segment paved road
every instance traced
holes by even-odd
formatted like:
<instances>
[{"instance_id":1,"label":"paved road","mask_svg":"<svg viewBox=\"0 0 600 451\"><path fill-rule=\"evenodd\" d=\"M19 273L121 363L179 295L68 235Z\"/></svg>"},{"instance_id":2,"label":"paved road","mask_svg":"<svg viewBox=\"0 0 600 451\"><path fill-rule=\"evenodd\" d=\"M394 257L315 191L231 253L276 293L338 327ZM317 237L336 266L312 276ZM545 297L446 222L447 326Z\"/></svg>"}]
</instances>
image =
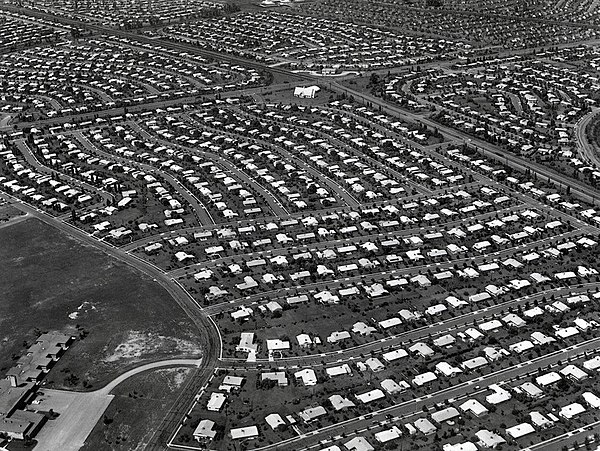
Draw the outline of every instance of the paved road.
<instances>
[{"instance_id":1,"label":"paved road","mask_svg":"<svg viewBox=\"0 0 600 451\"><path fill-rule=\"evenodd\" d=\"M119 376L105 386L95 391L82 393L58 390L42 389L44 401L37 407L41 410L47 410L51 409L60 414L56 419L48 422L37 436L38 444L33 450L38 451L75 451L81 447L96 424L100 419L114 397L110 392L118 385L127 379L142 372L168 367L176 367L189 366L198 367L202 366L202 360L192 359L172 359L150 363L134 368Z\"/></svg>"},{"instance_id":2,"label":"paved road","mask_svg":"<svg viewBox=\"0 0 600 451\"><path fill-rule=\"evenodd\" d=\"M113 395L68 392L64 393L55 393L46 389L48 396L60 397L62 410L54 409L60 415L54 420L49 421L35 437L38 442L33 451L76 451L80 449L112 400Z\"/></svg>"},{"instance_id":3,"label":"paved road","mask_svg":"<svg viewBox=\"0 0 600 451\"><path fill-rule=\"evenodd\" d=\"M249 369L256 368L260 365L274 365L280 367L299 367L321 365L328 365L342 361L346 362L360 357L360 355L368 355L372 352L379 352L385 349L398 348L409 343L432 338L449 333L455 334L466 328L473 327L474 323L480 323L507 313L510 308L524 307L528 303L534 306L534 302L553 295L556 299L575 294L572 286L562 288L551 288L540 291L534 294L507 300L492 306L459 315L453 318L435 322L419 328L389 336L385 338L342 350L318 354L277 359L273 363L266 359L259 359L255 362L247 362L243 359L231 358L220 358L219 366L224 368ZM589 290L593 291L600 286L600 281L581 284L581 288L577 288L578 294Z\"/></svg>"},{"instance_id":4,"label":"paved road","mask_svg":"<svg viewBox=\"0 0 600 451\"><path fill-rule=\"evenodd\" d=\"M5 130L3 129L9 130L11 127L8 125L12 118L12 116L7 114L1 113L0 114L0 130Z\"/></svg>"},{"instance_id":5,"label":"paved road","mask_svg":"<svg viewBox=\"0 0 600 451\"><path fill-rule=\"evenodd\" d=\"M504 382L537 372L538 368L545 368L587 352L596 352L600 343L600 338L594 338L581 343L520 364L509 368L500 370L478 378L470 380L424 396L372 412L372 416L368 419L361 417L353 418L334 425L324 427L271 445L255 448L255 451L278 450L298 450L301 443L305 450L321 446L323 441L331 442L331 437L345 433L348 438L357 430L361 430L369 427L376 423L384 422L389 423L384 416L389 415L400 418L414 415L418 412L422 412L424 406L432 406L438 403L443 403L450 399L461 399L469 394L473 394L475 385L485 387L495 383Z\"/></svg>"},{"instance_id":6,"label":"paved road","mask_svg":"<svg viewBox=\"0 0 600 451\"><path fill-rule=\"evenodd\" d=\"M304 284L297 287L264 291L260 293L209 306L204 309L205 314L212 315L231 311L242 305L249 305L267 297L271 300L278 299L285 301L286 297L292 296L299 292L307 292L312 289L320 289L325 282L330 291L343 286L347 286L364 279L380 281L426 273L429 270L441 271L451 269L456 265L467 264L477 265L494 260L512 257L516 252L516 248L512 247L507 249L481 255L456 258L449 261L412 266L385 271L359 275ZM545 243L549 244L557 242L563 238L560 235L529 243L520 247L519 251L526 251ZM173 277L183 274L177 270L167 274ZM578 231L572 231L564 234L565 237L574 236Z\"/></svg>"},{"instance_id":7,"label":"paved road","mask_svg":"<svg viewBox=\"0 0 600 451\"><path fill-rule=\"evenodd\" d=\"M179 284L175 283L160 270L154 266L111 245L97 240L74 226L56 219L37 209L5 193L4 197L15 200L14 206L45 223L70 235L80 242L94 247L114 258L126 263L152 278L164 288L178 305L184 310L197 327L199 337L202 347L202 360L197 377L199 382L208 380L221 354L221 339L215 324L202 310L193 298ZM162 428L172 428L179 420L178 411L167 412L163 425L157 430L162 432ZM157 433L146 449L162 449L165 442L163 435ZM180 400L182 406L190 406L196 392L190 391L185 399Z\"/></svg>"},{"instance_id":8,"label":"paved road","mask_svg":"<svg viewBox=\"0 0 600 451\"><path fill-rule=\"evenodd\" d=\"M241 227L249 225L255 225L264 224L282 219L276 216L264 216L259 218L250 218L228 223L221 223L209 226L199 227L191 227L173 230L165 233L165 235L157 234L148 236L126 244L119 248L125 251L130 251L147 245L161 239L166 236L176 236L209 230L217 230L226 227ZM414 195L386 201L362 203L361 205L351 209L340 207L341 206L311 211L311 214L316 217L335 213L339 214L343 212L354 211L358 211L376 206L381 208L386 205L399 205L413 201L419 201L423 200L423 195ZM472 183L441 190L435 191L434 196L461 190L468 190L472 188L479 187L481 183ZM291 213L287 218L294 218L299 219L307 216L305 212Z\"/></svg>"},{"instance_id":9,"label":"paved road","mask_svg":"<svg viewBox=\"0 0 600 451\"><path fill-rule=\"evenodd\" d=\"M77 186L81 190L94 193L98 195L102 198L103 204L101 205L106 205L106 200L114 200L114 196L106 191L80 180L70 176L58 170L54 170L41 163L33 153L31 149L23 138L13 141L28 163L38 171L47 175L58 174L61 180L66 181Z\"/></svg>"},{"instance_id":10,"label":"paved road","mask_svg":"<svg viewBox=\"0 0 600 451\"><path fill-rule=\"evenodd\" d=\"M172 187L176 191L186 200L192 209L195 216L200 225L206 225L215 224L214 220L202 202L186 188L174 177L165 171L160 171L160 176L166 180ZM89 152L97 154L114 161L117 161L129 166L133 165L147 172L152 173L159 172L156 168L146 164L137 162L107 153L99 149L85 137L81 131L75 131L71 133Z\"/></svg>"},{"instance_id":11,"label":"paved road","mask_svg":"<svg viewBox=\"0 0 600 451\"><path fill-rule=\"evenodd\" d=\"M588 127L593 121L600 110L600 108L593 108L593 110L578 121L575 127L577 150L578 154L582 160L594 165L596 168L600 168L600 155L598 155L598 151L593 144L589 142L586 131Z\"/></svg>"},{"instance_id":12,"label":"paved road","mask_svg":"<svg viewBox=\"0 0 600 451\"><path fill-rule=\"evenodd\" d=\"M126 112L132 114L150 111L171 106L180 106L186 104L193 104L203 99L211 99L215 96L207 94L203 95L200 95L180 97L172 99L168 99L154 100L138 104L122 106L84 113L77 113L46 119L40 119L36 121L36 125L40 128L62 125L66 123L77 124L86 121L92 121L99 117L106 118L113 117L124 116ZM254 93L263 93L274 92L293 89L295 83L281 83L281 84L253 87L221 92L228 97L238 97L242 95L250 95ZM32 126L32 122L21 122L9 123L13 116L9 116L4 117L0 114L0 131L12 131L13 127L20 128L28 128Z\"/></svg>"},{"instance_id":13,"label":"paved road","mask_svg":"<svg viewBox=\"0 0 600 451\"><path fill-rule=\"evenodd\" d=\"M576 449L571 446L576 440L579 445L581 450L587 449L583 445L587 437L591 437L593 439L594 434L600 432L600 421L596 421L553 438L537 443L526 448L521 451L555 451L565 445L569 447L569 451Z\"/></svg>"},{"instance_id":14,"label":"paved road","mask_svg":"<svg viewBox=\"0 0 600 451\"><path fill-rule=\"evenodd\" d=\"M134 122L129 123L137 133L145 139L152 140L163 145L171 147L178 147L194 154L198 154L204 157L209 161L218 162L248 186L253 188L257 192L264 198L275 216L280 217L285 217L289 216L289 212L285 208L274 195L254 178L250 176L227 159L219 155L210 153L171 142L163 140L149 133Z\"/></svg>"},{"instance_id":15,"label":"paved road","mask_svg":"<svg viewBox=\"0 0 600 451\"><path fill-rule=\"evenodd\" d=\"M340 200L348 206L355 207L361 203L338 183L319 170L285 149L284 147L275 145L272 143L259 138L253 138L253 141L257 143L273 150L284 157L304 168L310 174L318 180L323 181L335 194ZM215 131L219 134L232 137L237 140L240 136L229 132L211 127L204 124L200 124L201 128ZM196 120L188 115L186 116L196 124L200 123ZM238 110L242 115L244 113Z\"/></svg>"},{"instance_id":16,"label":"paved road","mask_svg":"<svg viewBox=\"0 0 600 451\"><path fill-rule=\"evenodd\" d=\"M132 369L122 374L110 382L105 386L97 390L89 393L93 394L104 395L109 395L114 388L127 379L137 374L147 371L167 367L175 367L190 366L198 368L202 367L203 363L203 359L187 359L180 358L176 359L171 359L148 363Z\"/></svg>"},{"instance_id":17,"label":"paved road","mask_svg":"<svg viewBox=\"0 0 600 451\"><path fill-rule=\"evenodd\" d=\"M600 191L595 190L585 183L557 172L544 165L517 156L488 142L463 132L433 121L422 116L389 104L380 98L371 95L334 82L331 83L332 89L339 93L351 94L358 100L364 103L370 103L391 115L413 123L420 123L431 128L437 128L444 136L457 139L477 149L484 155L521 172L529 170L543 179L548 179L555 184L562 187L571 186L571 194L587 202L595 204L600 203Z\"/></svg>"}]
</instances>

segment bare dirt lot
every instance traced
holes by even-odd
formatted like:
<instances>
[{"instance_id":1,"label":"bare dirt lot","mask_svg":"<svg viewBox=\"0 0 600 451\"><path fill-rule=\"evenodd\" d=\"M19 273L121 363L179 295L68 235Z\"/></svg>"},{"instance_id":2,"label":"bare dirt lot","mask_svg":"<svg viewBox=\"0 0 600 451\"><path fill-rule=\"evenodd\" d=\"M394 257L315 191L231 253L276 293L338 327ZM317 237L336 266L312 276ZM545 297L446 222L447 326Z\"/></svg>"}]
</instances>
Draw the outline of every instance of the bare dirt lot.
<instances>
[{"instance_id":1,"label":"bare dirt lot","mask_svg":"<svg viewBox=\"0 0 600 451\"><path fill-rule=\"evenodd\" d=\"M0 375L13 365L13 358L18 358L41 331L60 330L77 336L77 340L44 380L47 387L81 390L94 390L128 369L143 363L164 358L200 355L199 341L193 324L164 290L153 280L91 247L83 245L53 228L33 219L29 219L18 224L0 229L0 261L3 267L0 276Z\"/></svg>"}]
</instances>

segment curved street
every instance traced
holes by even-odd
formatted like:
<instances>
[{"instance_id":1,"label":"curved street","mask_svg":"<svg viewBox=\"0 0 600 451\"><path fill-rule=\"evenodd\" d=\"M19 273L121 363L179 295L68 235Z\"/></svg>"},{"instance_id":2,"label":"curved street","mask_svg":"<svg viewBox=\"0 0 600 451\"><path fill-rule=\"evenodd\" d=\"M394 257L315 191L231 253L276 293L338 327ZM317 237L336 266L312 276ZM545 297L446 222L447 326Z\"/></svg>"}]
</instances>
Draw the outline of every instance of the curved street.
<instances>
[{"instance_id":1,"label":"curved street","mask_svg":"<svg viewBox=\"0 0 600 451\"><path fill-rule=\"evenodd\" d=\"M143 372L170 367L201 367L203 359L171 359L145 364L130 370L122 374L105 386L92 392L75 392L60 390L42 389L38 395L41 399L37 407L44 412L51 409L58 414L58 417L48 422L37 436L38 444L33 450L38 451L75 451L83 446L88 436L96 424L102 417L106 409L114 397L111 392L115 387L129 378Z\"/></svg>"},{"instance_id":2,"label":"curved street","mask_svg":"<svg viewBox=\"0 0 600 451\"><path fill-rule=\"evenodd\" d=\"M593 123L594 119L600 110L600 108L593 108L592 111L580 119L576 124L575 129L577 148L577 152L580 158L600 169L600 155L598 154L599 150L596 144L588 142L587 131L589 125Z\"/></svg>"},{"instance_id":3,"label":"curved street","mask_svg":"<svg viewBox=\"0 0 600 451\"><path fill-rule=\"evenodd\" d=\"M204 204L174 176L143 163L129 161L132 165L160 175L192 208L200 226L139 239L120 248L98 240L88 233L13 197L14 205L26 214L62 231L83 244L92 246L140 271L158 283L195 323L204 353L200 359L179 358L153 362L131 369L116 377L104 387L86 393L41 389L41 408L51 408L61 414L38 433L36 451L75 450L80 448L113 399L112 390L127 379L144 372L169 367L190 367L194 369L159 427L138 448L154 450L164 448L194 401L194 397L211 382L216 369L244 372L257 371L265 365L287 370L305 367L321 367L364 358L364 354L371 354L453 331L457 332L479 321L502 316L505 311L548 296L566 296L580 290L587 293L598 289L600 282L591 282L550 289L483 307L469 308L443 321L429 320L425 326L342 350L272 360L262 359L251 362L232 357L224 358L220 332L212 316L227 313L236 308L283 297L301 290L309 291L323 285L323 281L258 293L203 308L176 279L190 276L201 264L166 271L132 252L145 243L192 230L218 228ZM470 379L444 388L395 400L392 405L324 427L317 423L310 432L302 433L277 443L270 440L250 443L254 450L288 449L293 450L317 450L346 438L386 425L413 420L435 404L464 399L483 392L489 384L530 378L541 370L556 367L563 361L597 352L600 339L587 336L585 341L529 359L518 358L518 363L485 375L471 373ZM498 146L389 103L375 96L332 80L327 82L330 90L339 95L351 95L358 102L420 127L439 130L446 140L442 145L423 146L361 115L349 112L347 116L380 132L381 139L392 136L408 147L435 157L453 169L460 165L443 154L432 151L449 143L468 146L483 155L521 172L531 172L561 188L569 187L574 197L597 205L600 191L543 165L507 152ZM328 287L336 288L347 282L360 284L366 276L372 281L437 269L449 269L459 264L476 264L513 255L518 247L523 251L586 234L598 237L599 229L564 211L560 211L475 171L477 183L511 192L511 196L523 203L574 226L570 231L519 245L513 245L496 252L413 266L326 281ZM264 209L271 218L293 217L271 189L232 162L216 153L208 152L164 140L134 121L127 123L144 139L190 151L216 163L255 190L264 200ZM162 50L190 53L251 68L297 82L320 83L323 77L290 70L256 61L205 49L191 43L160 40ZM96 34L129 40L140 48L157 44L153 36L63 17L59 18L45 12L24 10L33 16L60 21ZM289 152L265 141L255 141L277 150L283 156L298 162L308 173L321 179L350 208L366 207L339 184ZM587 162L600 168L600 157L595 146L587 140L586 131L600 109L595 109L575 125L578 155ZM45 125L98 116L108 117L126 113L124 108L108 108L102 111L39 121ZM150 111L153 107L200 102L201 95L135 105L128 111ZM250 256L287 254L291 248L274 248L268 251L233 255L202 264L208 268L229 259L240 261ZM589 430L581 427L560 437L532 445L530 449L551 450L571 436L584 437ZM55 172L37 159L25 140L16 140L17 146L29 164L42 172ZM72 134L88 151L123 162L127 160L102 151L79 130ZM99 194L105 202L114 196L86 183L65 175L64 179ZM226 92L230 96L243 94L260 95L267 88L261 87ZM423 197L435 197L438 192L407 181ZM530 19L525 22L576 27L577 23ZM324 242L310 246L293 246L311 250L342 243L345 239ZM352 148L330 134L321 134L325 138L352 154ZM508 94L515 110L521 114L525 107L516 95ZM383 171L387 166L375 158L364 157L372 166ZM0 8L19 13L25 12L20 8L4 4ZM152 84L144 83L143 87L152 94L160 93ZM404 173L391 169L386 171L401 180ZM460 219L475 221L495 213ZM267 89L287 88L291 85L278 83ZM381 7L394 6L394 2L376 1ZM371 238L365 235L349 239L356 242ZM414 230L389 233L406 236ZM467 11L460 14L468 17L478 13ZM600 421L586 426L598 429ZM441 67L449 66L451 62L437 63ZM451 10L440 9L443 15ZM201 86L191 78L192 85Z\"/></svg>"},{"instance_id":4,"label":"curved street","mask_svg":"<svg viewBox=\"0 0 600 451\"><path fill-rule=\"evenodd\" d=\"M198 336L201 340L203 354L200 362L195 361L191 364L198 367L198 373L195 377L195 384L186 391L186 398L178 401L183 407L191 404L196 393L193 388L207 380L216 366L221 353L221 342L219 333L214 323L187 292L157 267L102 241L97 240L88 234L69 224L52 217L29 205L11 196L6 195L14 200L13 205L29 215L69 235L81 243L95 247L108 255L128 264L152 278L164 288L178 305L184 310L197 327ZM180 420L179 409L174 409L166 413L162 424L158 429L147 445L147 449L162 449L165 442L164 434L170 434L176 423ZM102 392L90 398L101 405L106 402L106 393ZM54 451L62 448L48 448L48 451ZM79 401L83 407L87 401ZM143 370L133 370L132 374Z\"/></svg>"}]
</instances>

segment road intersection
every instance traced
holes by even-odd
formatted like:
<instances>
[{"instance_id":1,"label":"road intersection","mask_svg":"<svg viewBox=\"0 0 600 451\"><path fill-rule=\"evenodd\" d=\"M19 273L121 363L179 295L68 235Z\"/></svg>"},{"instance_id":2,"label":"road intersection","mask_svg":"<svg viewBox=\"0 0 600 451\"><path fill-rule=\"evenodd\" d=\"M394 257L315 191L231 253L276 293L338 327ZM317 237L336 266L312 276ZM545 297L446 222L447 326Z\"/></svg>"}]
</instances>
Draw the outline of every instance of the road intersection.
<instances>
[{"instance_id":1,"label":"road intersection","mask_svg":"<svg viewBox=\"0 0 600 451\"><path fill-rule=\"evenodd\" d=\"M229 312L241 305L250 305L265 298L274 299L293 290L274 290L203 308L177 280L194 273L196 266L214 267L226 260L238 261L248 257L284 255L290 250L283 248L224 257L212 262L166 271L136 255L135 251L159 237L144 238L120 247L101 241L61 219L52 217L34 207L13 198L13 203L30 217L40 220L72 236L81 242L93 246L150 276L166 289L176 302L194 321L204 341L204 353L202 361L190 363L199 370L190 392L210 379L215 369L242 371L257 371L265 364L283 369L324 366L355 360L372 352L396 348L408 343L450 331L460 331L474 322L494 318L510 308L515 308L551 295L558 297L573 293L573 287L554 288L459 315L453 318L387 337L382 340L339 351L299 357L291 357L270 361L262 358L253 362L223 357L221 335L211 316ZM553 367L559 362L597 351L600 339L594 338L583 342L453 386L421 397L405 401L344 422L321 428L276 444L263 446L255 449L316 449L332 442L334 437L347 436L395 421L410 419L427 407L452 399L459 400L480 391L473 385L486 386L494 382L521 379L536 372L540 368ZM343 85L337 80L328 84L337 94L352 95L358 100L374 105L393 117L439 129L447 141L463 143L484 155L522 172L531 171L561 187L571 187L573 194L587 202L596 203L598 196L588 186L541 165L504 152L494 145L392 105L376 97ZM573 225L575 230L550 238L534 241L518 249L523 251L539 245L586 234L598 235L599 229L574 216L551 207L516 190L511 190L511 194L522 201ZM508 257L516 251L516 246L472 258L460 258L447 262L392 270L368 275L375 280L435 269L441 270L463 263L480 263L487 259ZM169 235L219 227L200 200L173 175L162 171L161 176L185 199L195 212L200 227L176 230ZM218 157L221 165L263 196L275 218L293 217L271 192L252 177L224 158ZM267 69L263 64L198 48L184 43L166 42L165 47L176 50L195 53L257 68L262 71ZM168 365L190 365L189 361L163 361L138 368L122 375L100 391L89 395L103 397L95 409L103 410L111 389L124 379L140 372ZM66 23L146 43L152 41L144 36L65 18ZM592 163L600 162L582 134L593 116L589 114L578 125L578 141L583 156ZM17 140L17 146L31 165L43 172L52 171L38 160L24 140ZM270 66L268 70L299 81L317 82L319 77ZM359 207L359 202L330 178L326 183L350 207ZM170 431L180 420L181 409L174 409L165 419L160 431ZM147 140L167 145L174 145L151 134L131 120L129 125ZM78 131L72 134L89 152L107 156ZM197 99L187 98L153 104L140 105L129 110L134 112ZM361 281L366 275L326 281L329 288ZM299 250L315 250L343 243L347 240L330 240L316 245L296 247ZM74 183L101 195L104 203L113 196L73 178ZM66 446L67 441L79 446L81 437L67 439L63 437L58 442L46 441L44 446ZM434 154L450 165L455 163L431 149L411 142L411 146L425 153ZM507 188L495 180L477 174L478 182L500 189ZM164 438L157 432L148 445L148 449L159 449ZM590 282L577 287L582 293L598 289L600 283ZM529 449L549 449L556 442L548 441L537 444ZM264 88L253 88L228 95L260 93ZM590 433L586 427L573 433L567 437L579 437ZM139 168L152 173L158 171L154 167L137 162ZM99 113L108 116L123 113L123 108ZM303 291L323 285L319 282L301 286ZM420 189L420 196L435 196L435 191ZM395 236L408 235L418 230L408 229L400 233L390 232ZM176 401L182 406L189 405L191 396ZM213 156L193 148L195 153L208 159ZM491 217L489 213L471 219L482 221ZM90 424L78 431L81 435L95 419L90 415ZM46 123L60 123L71 119L61 118ZM317 171L304 164L308 172L317 176ZM360 236L364 242L379 235ZM272 89L285 89L290 85L282 84ZM590 430L598 430L599 424L593 423ZM21 10L3 4L6 10ZM48 15L37 12L31 14L43 17ZM93 115L82 115L76 119L88 118ZM396 135L403 143L408 140ZM291 159L295 156L282 152Z\"/></svg>"}]
</instances>

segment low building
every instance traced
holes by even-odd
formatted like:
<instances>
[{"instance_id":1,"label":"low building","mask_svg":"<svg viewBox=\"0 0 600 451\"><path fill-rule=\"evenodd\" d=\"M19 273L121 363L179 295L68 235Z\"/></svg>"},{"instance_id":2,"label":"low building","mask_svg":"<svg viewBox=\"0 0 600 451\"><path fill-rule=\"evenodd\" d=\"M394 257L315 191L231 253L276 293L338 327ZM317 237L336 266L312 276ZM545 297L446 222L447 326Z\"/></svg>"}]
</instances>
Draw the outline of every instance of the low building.
<instances>
[{"instance_id":1,"label":"low building","mask_svg":"<svg viewBox=\"0 0 600 451\"><path fill-rule=\"evenodd\" d=\"M428 357L432 356L435 352L426 344L422 342L419 342L415 344L408 348L409 352L420 355L422 357Z\"/></svg>"},{"instance_id":2,"label":"low building","mask_svg":"<svg viewBox=\"0 0 600 451\"><path fill-rule=\"evenodd\" d=\"M478 449L476 445L471 442L467 441L467 442L452 444L444 444L442 448L443 451L478 451Z\"/></svg>"},{"instance_id":3,"label":"low building","mask_svg":"<svg viewBox=\"0 0 600 451\"><path fill-rule=\"evenodd\" d=\"M463 362L461 365L463 369L468 370L474 370L478 368L480 368L489 364L489 362L483 357L480 356L473 358Z\"/></svg>"},{"instance_id":4,"label":"low building","mask_svg":"<svg viewBox=\"0 0 600 451\"><path fill-rule=\"evenodd\" d=\"M382 399L386 396L385 395L382 390L378 389L375 389L364 393L355 395L358 400L364 404L368 404L369 403L377 400Z\"/></svg>"},{"instance_id":5,"label":"low building","mask_svg":"<svg viewBox=\"0 0 600 451\"><path fill-rule=\"evenodd\" d=\"M456 408L452 407L447 408L433 413L431 415L432 420L439 424L441 424L447 421L450 421L460 416L460 414Z\"/></svg>"},{"instance_id":6,"label":"low building","mask_svg":"<svg viewBox=\"0 0 600 451\"><path fill-rule=\"evenodd\" d=\"M484 448L488 448L491 449L495 448L500 445L507 441L497 434L491 431L483 429L475 433L475 436L479 439L478 444Z\"/></svg>"},{"instance_id":7,"label":"low building","mask_svg":"<svg viewBox=\"0 0 600 451\"><path fill-rule=\"evenodd\" d=\"M228 376L225 376L223 381L220 387L219 386L220 391L222 389L229 392L229 391L234 390L239 390L244 382L244 378L239 376L232 376L226 375Z\"/></svg>"},{"instance_id":8,"label":"low building","mask_svg":"<svg viewBox=\"0 0 600 451\"><path fill-rule=\"evenodd\" d=\"M327 342L331 343L335 343L351 338L351 336L349 332L345 331L335 331L337 332L332 332L327 338Z\"/></svg>"},{"instance_id":9,"label":"low building","mask_svg":"<svg viewBox=\"0 0 600 451\"><path fill-rule=\"evenodd\" d=\"M409 388L409 384L404 381L397 383L391 379L384 379L380 384L383 390L384 390L391 395L402 392Z\"/></svg>"},{"instance_id":10,"label":"low building","mask_svg":"<svg viewBox=\"0 0 600 451\"><path fill-rule=\"evenodd\" d=\"M466 413L470 413L476 416L476 417L480 417L485 415L489 412L487 408L476 399L469 399L460 405L459 408L462 411Z\"/></svg>"},{"instance_id":11,"label":"low building","mask_svg":"<svg viewBox=\"0 0 600 451\"><path fill-rule=\"evenodd\" d=\"M540 388L534 384L530 382L526 382L515 388L515 391L523 393L529 397L535 399L540 398L544 396L544 392Z\"/></svg>"},{"instance_id":12,"label":"low building","mask_svg":"<svg viewBox=\"0 0 600 451\"><path fill-rule=\"evenodd\" d=\"M290 345L289 341L285 341L277 339L268 339L267 341L266 339L267 348L269 352L278 351L283 351L288 350L290 349Z\"/></svg>"},{"instance_id":13,"label":"low building","mask_svg":"<svg viewBox=\"0 0 600 451\"><path fill-rule=\"evenodd\" d=\"M598 396L591 392L583 392L582 396L586 402L591 408L598 409L600 408L600 399Z\"/></svg>"},{"instance_id":14,"label":"low building","mask_svg":"<svg viewBox=\"0 0 600 451\"><path fill-rule=\"evenodd\" d=\"M34 390L34 384L31 382L23 382L14 376L10 376L6 379L0 379L0 415L10 416L15 411L24 405L25 401Z\"/></svg>"},{"instance_id":15,"label":"low building","mask_svg":"<svg viewBox=\"0 0 600 451\"><path fill-rule=\"evenodd\" d=\"M550 372L543 375L536 377L535 381L538 386L545 387L553 384L561 380L562 378L560 374L556 372Z\"/></svg>"},{"instance_id":16,"label":"low building","mask_svg":"<svg viewBox=\"0 0 600 451\"><path fill-rule=\"evenodd\" d=\"M293 95L296 97L301 98L311 98L309 99L315 98L316 94L321 90L318 86L312 85L313 86L301 87L296 87L295 86Z\"/></svg>"},{"instance_id":17,"label":"low building","mask_svg":"<svg viewBox=\"0 0 600 451\"><path fill-rule=\"evenodd\" d=\"M315 407L311 407L304 410L298 413L299 417L305 422L310 422L326 414L327 412L325 408L321 406L317 406Z\"/></svg>"},{"instance_id":18,"label":"low building","mask_svg":"<svg viewBox=\"0 0 600 451\"><path fill-rule=\"evenodd\" d=\"M585 412L586 410L581 404L577 403L572 403L561 408L558 414L561 418L567 419L571 419Z\"/></svg>"},{"instance_id":19,"label":"low building","mask_svg":"<svg viewBox=\"0 0 600 451\"><path fill-rule=\"evenodd\" d=\"M285 425L285 421L282 418L278 413L273 413L266 416L265 420L270 427L274 430L278 427L282 425Z\"/></svg>"},{"instance_id":20,"label":"low building","mask_svg":"<svg viewBox=\"0 0 600 451\"><path fill-rule=\"evenodd\" d=\"M402 434L401 430L397 426L393 426L392 428L375 433L375 439L380 443L387 443L393 440L400 438Z\"/></svg>"},{"instance_id":21,"label":"low building","mask_svg":"<svg viewBox=\"0 0 600 451\"><path fill-rule=\"evenodd\" d=\"M387 363L391 362L404 358L408 356L408 352L406 350L402 349L398 349L396 350L390 351L383 354L382 357Z\"/></svg>"},{"instance_id":22,"label":"low building","mask_svg":"<svg viewBox=\"0 0 600 451\"><path fill-rule=\"evenodd\" d=\"M317 377L315 371L312 369L304 369L295 373L294 375L296 379L301 379L304 385L307 386L313 386L317 384Z\"/></svg>"},{"instance_id":23,"label":"low building","mask_svg":"<svg viewBox=\"0 0 600 451\"><path fill-rule=\"evenodd\" d=\"M511 399L512 395L506 390L496 384L491 384L488 388L494 392L489 395L487 395L485 399L487 403L493 405L497 405L507 401Z\"/></svg>"},{"instance_id":24,"label":"low building","mask_svg":"<svg viewBox=\"0 0 600 451\"><path fill-rule=\"evenodd\" d=\"M212 440L216 436L217 432L214 428L215 424L212 420L204 419L199 422L193 433L193 437L200 442L206 440Z\"/></svg>"},{"instance_id":25,"label":"low building","mask_svg":"<svg viewBox=\"0 0 600 451\"><path fill-rule=\"evenodd\" d=\"M331 395L328 399L335 410L338 411L347 408L355 407L355 404L351 401L349 399L337 394Z\"/></svg>"},{"instance_id":26,"label":"low building","mask_svg":"<svg viewBox=\"0 0 600 451\"><path fill-rule=\"evenodd\" d=\"M227 396L222 393L213 392L211 395L207 404L207 410L215 412L219 412L225 403L226 401L226 397Z\"/></svg>"},{"instance_id":27,"label":"low building","mask_svg":"<svg viewBox=\"0 0 600 451\"><path fill-rule=\"evenodd\" d=\"M252 353L256 353L258 349L258 344L253 343L254 341L254 333L242 332L240 338L240 342L236 347L236 351Z\"/></svg>"},{"instance_id":28,"label":"low building","mask_svg":"<svg viewBox=\"0 0 600 451\"><path fill-rule=\"evenodd\" d=\"M425 385L434 381L437 380L437 376L432 372L424 372L426 373L419 374L413 378L412 382L413 384L414 385L419 387Z\"/></svg>"},{"instance_id":29,"label":"low building","mask_svg":"<svg viewBox=\"0 0 600 451\"><path fill-rule=\"evenodd\" d=\"M371 371L375 372L379 372L385 369L385 367L382 362L378 359L374 357L371 357L365 361L365 363Z\"/></svg>"},{"instance_id":30,"label":"low building","mask_svg":"<svg viewBox=\"0 0 600 451\"><path fill-rule=\"evenodd\" d=\"M278 387L284 387L288 385L288 380L285 372L281 371L282 372L270 372L262 373L261 376L261 381L270 380L276 381Z\"/></svg>"},{"instance_id":31,"label":"low building","mask_svg":"<svg viewBox=\"0 0 600 451\"><path fill-rule=\"evenodd\" d=\"M233 440L251 439L258 438L259 434L257 426L247 426L249 427L236 428L230 430L230 435Z\"/></svg>"},{"instance_id":32,"label":"low building","mask_svg":"<svg viewBox=\"0 0 600 451\"><path fill-rule=\"evenodd\" d=\"M506 434L514 439L518 439L522 437L535 432L534 428L531 424L527 423L522 423L506 429Z\"/></svg>"},{"instance_id":33,"label":"low building","mask_svg":"<svg viewBox=\"0 0 600 451\"><path fill-rule=\"evenodd\" d=\"M9 417L2 415L0 418L0 433L4 433L7 436L14 439L24 440L26 436L31 437L37 433L45 420L45 416L42 414L30 411L22 410L17 410Z\"/></svg>"},{"instance_id":34,"label":"low building","mask_svg":"<svg viewBox=\"0 0 600 451\"><path fill-rule=\"evenodd\" d=\"M348 364L344 364L339 366L326 368L326 374L330 377L338 376L343 375L352 375L352 371L349 365Z\"/></svg>"},{"instance_id":35,"label":"low building","mask_svg":"<svg viewBox=\"0 0 600 451\"><path fill-rule=\"evenodd\" d=\"M583 362L583 366L586 370L593 371L599 371L600 369L600 356L595 356L593 358Z\"/></svg>"},{"instance_id":36,"label":"low building","mask_svg":"<svg viewBox=\"0 0 600 451\"><path fill-rule=\"evenodd\" d=\"M359 436L352 439L344 444L345 448L349 451L374 451L375 448L363 437Z\"/></svg>"},{"instance_id":37,"label":"low building","mask_svg":"<svg viewBox=\"0 0 600 451\"><path fill-rule=\"evenodd\" d=\"M428 419L425 418L421 418L417 420L414 423L415 428L425 435L430 435L436 432L437 428L436 426L431 423Z\"/></svg>"},{"instance_id":38,"label":"low building","mask_svg":"<svg viewBox=\"0 0 600 451\"><path fill-rule=\"evenodd\" d=\"M463 372L462 370L456 367L454 367L447 362L443 361L436 364L435 368L435 372L442 375L446 377L453 377Z\"/></svg>"},{"instance_id":39,"label":"low building","mask_svg":"<svg viewBox=\"0 0 600 451\"><path fill-rule=\"evenodd\" d=\"M542 429L549 427L551 427L554 423L554 422L541 413L536 411L530 412L530 416L531 422L535 427Z\"/></svg>"},{"instance_id":40,"label":"low building","mask_svg":"<svg viewBox=\"0 0 600 451\"><path fill-rule=\"evenodd\" d=\"M441 336L433 340L433 344L438 347L440 348L444 348L449 347L455 343L456 339L451 334L447 334L442 336Z\"/></svg>"},{"instance_id":41,"label":"low building","mask_svg":"<svg viewBox=\"0 0 600 451\"><path fill-rule=\"evenodd\" d=\"M565 367L558 372L565 377L574 381L580 381L588 377L587 373L575 365L570 364Z\"/></svg>"}]
</instances>

